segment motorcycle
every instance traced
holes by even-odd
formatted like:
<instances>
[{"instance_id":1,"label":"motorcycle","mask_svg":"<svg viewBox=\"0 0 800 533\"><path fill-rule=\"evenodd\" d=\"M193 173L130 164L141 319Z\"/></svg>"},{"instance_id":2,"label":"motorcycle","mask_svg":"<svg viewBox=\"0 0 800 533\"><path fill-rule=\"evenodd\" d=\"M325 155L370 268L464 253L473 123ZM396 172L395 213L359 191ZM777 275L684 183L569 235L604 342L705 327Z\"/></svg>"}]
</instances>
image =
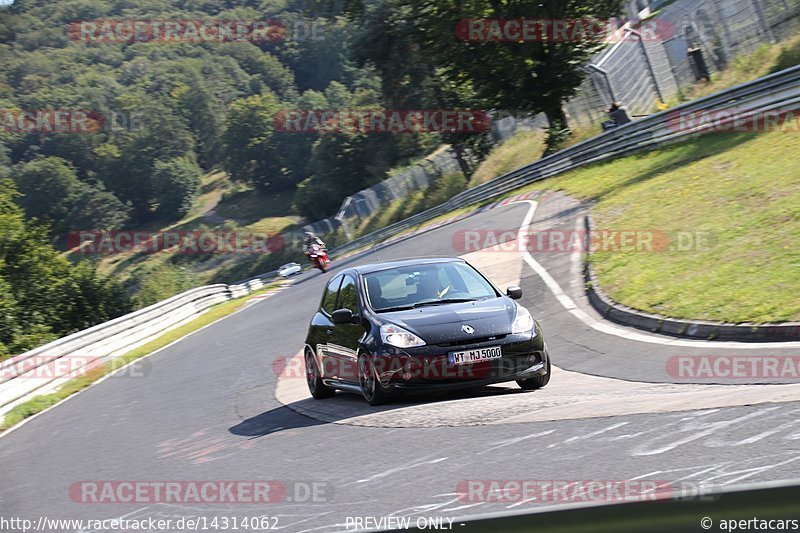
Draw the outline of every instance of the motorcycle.
<instances>
[{"instance_id":1,"label":"motorcycle","mask_svg":"<svg viewBox=\"0 0 800 533\"><path fill-rule=\"evenodd\" d=\"M309 247L307 254L309 258L316 268L319 268L325 274L327 267L330 263L330 260L328 256L327 251L318 245L314 244Z\"/></svg>"}]
</instances>

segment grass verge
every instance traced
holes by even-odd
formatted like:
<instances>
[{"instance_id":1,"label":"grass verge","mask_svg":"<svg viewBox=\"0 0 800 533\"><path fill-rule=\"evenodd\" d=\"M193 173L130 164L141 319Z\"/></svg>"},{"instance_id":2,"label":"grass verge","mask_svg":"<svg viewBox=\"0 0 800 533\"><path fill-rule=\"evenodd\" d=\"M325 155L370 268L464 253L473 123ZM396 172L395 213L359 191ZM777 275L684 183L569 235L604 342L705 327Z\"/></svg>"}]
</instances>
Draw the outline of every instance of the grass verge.
<instances>
[{"instance_id":1,"label":"grass verge","mask_svg":"<svg viewBox=\"0 0 800 533\"><path fill-rule=\"evenodd\" d=\"M683 89L676 99L667 103L669 107L698 98L703 97L784 69L800 64L800 34L779 43L771 44L762 44L752 52L734 57L726 69L713 75L709 82L695 84L687 89Z\"/></svg>"},{"instance_id":2,"label":"grass verge","mask_svg":"<svg viewBox=\"0 0 800 533\"><path fill-rule=\"evenodd\" d=\"M666 250L655 253L605 251L596 253L591 260L602 288L616 301L633 308L670 317L738 323L776 323L800 320L800 234L800 175L795 170L800 162L800 153L796 149L799 132L792 128L766 133L714 133L656 150L578 169L508 193L505 197L538 189L563 191L592 204L596 229L621 230L656 230L669 235L672 243L680 237L690 250ZM474 209L475 204L418 225L407 232L435 224L445 218Z\"/></svg>"},{"instance_id":3,"label":"grass verge","mask_svg":"<svg viewBox=\"0 0 800 533\"><path fill-rule=\"evenodd\" d=\"M351 228L351 237L357 237L375 231L391 224L410 217L420 212L444 203L456 194L466 189L466 179L459 173L452 173L437 178L432 185L426 188L410 192L402 198L392 202L377 211L374 215L367 217L355 228Z\"/></svg>"},{"instance_id":4,"label":"grass verge","mask_svg":"<svg viewBox=\"0 0 800 533\"><path fill-rule=\"evenodd\" d=\"M278 287L282 283L276 282L246 296L218 304L205 313L193 320L179 327L165 333L150 342L96 368L91 369L86 374L71 380L63 385L55 392L50 394L35 396L29 400L16 406L7 413L0 424L0 432L7 430L25 419L34 415L50 407L72 395L86 388L104 376L173 342L188 334L231 314L243 306L252 297Z\"/></svg>"},{"instance_id":5,"label":"grass verge","mask_svg":"<svg viewBox=\"0 0 800 533\"><path fill-rule=\"evenodd\" d=\"M710 134L664 148L578 169L508 193L506 197L534 190L558 190L592 203L596 229L619 230L655 230L669 235L673 244L680 237L690 249L669 249L653 253L601 251L593 254L593 265L601 285L613 300L633 308L670 317L738 323L776 323L800 320L800 200L800 175L795 170L800 162L800 153L796 150L798 130L791 129L766 133ZM478 203L426 222L409 231L435 224L445 218L474 209Z\"/></svg>"},{"instance_id":6,"label":"grass verge","mask_svg":"<svg viewBox=\"0 0 800 533\"><path fill-rule=\"evenodd\" d=\"M541 158L544 152L546 135L545 131L541 129L518 132L512 137L495 148L474 172L468 186L473 187L533 162Z\"/></svg>"},{"instance_id":7,"label":"grass verge","mask_svg":"<svg viewBox=\"0 0 800 533\"><path fill-rule=\"evenodd\" d=\"M592 262L601 286L615 301L644 311L672 317L738 323L774 323L800 320L800 186L798 132L796 127L790 131L733 134L725 133L710 134L661 149L589 166L525 187L521 191L541 189L560 190L594 204L592 212L596 229L617 230L656 230L667 233L673 243L679 234L694 245L688 251L668 250L653 253L604 251L593 254Z\"/></svg>"}]
</instances>

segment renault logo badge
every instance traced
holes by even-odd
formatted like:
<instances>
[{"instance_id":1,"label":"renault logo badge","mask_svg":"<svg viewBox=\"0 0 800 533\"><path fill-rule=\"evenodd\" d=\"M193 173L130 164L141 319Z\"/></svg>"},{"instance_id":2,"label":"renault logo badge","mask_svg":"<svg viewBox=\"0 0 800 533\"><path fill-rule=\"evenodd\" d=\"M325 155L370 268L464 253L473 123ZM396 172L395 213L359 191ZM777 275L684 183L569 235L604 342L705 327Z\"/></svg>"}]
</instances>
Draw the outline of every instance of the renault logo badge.
<instances>
[{"instance_id":1,"label":"renault logo badge","mask_svg":"<svg viewBox=\"0 0 800 533\"><path fill-rule=\"evenodd\" d=\"M469 325L462 325L461 330L466 333L469 334L473 334L475 330L474 329L474 328Z\"/></svg>"}]
</instances>

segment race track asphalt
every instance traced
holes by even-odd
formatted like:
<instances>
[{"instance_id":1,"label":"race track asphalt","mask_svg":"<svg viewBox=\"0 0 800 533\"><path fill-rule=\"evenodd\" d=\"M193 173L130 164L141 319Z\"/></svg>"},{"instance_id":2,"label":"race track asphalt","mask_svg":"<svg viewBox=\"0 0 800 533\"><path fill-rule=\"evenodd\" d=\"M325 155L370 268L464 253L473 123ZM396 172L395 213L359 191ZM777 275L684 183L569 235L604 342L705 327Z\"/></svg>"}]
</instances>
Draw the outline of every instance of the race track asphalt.
<instances>
[{"instance_id":1,"label":"race track asphalt","mask_svg":"<svg viewBox=\"0 0 800 533\"><path fill-rule=\"evenodd\" d=\"M714 406L712 392L771 380L737 380L736 384L718 385L726 380L677 379L666 370L670 358L683 355L793 355L800 349L794 345L745 347L698 341L682 341L616 326L611 334L591 325L604 322L586 304L570 253L533 253L535 259L589 319L584 321L568 309L520 253L523 302L542 324L557 371L550 387L527 394L514 385L403 400L370 414L359 397L341 393L329 401L325 416L315 416L303 398L306 415L276 398L276 360L294 356L302 347L308 321L319 302L324 283L342 267L364 260L464 254L454 240L459 231L517 229L533 207L528 202L491 210L378 249L377 256L335 262L330 273L306 272L285 289L191 335L146 360L144 377L111 377L0 439L0 517L93 519L127 517L276 517L279 529L292 532L345 530L354 517L447 517L459 519L488 512L530 510L556 502L489 502L466 500L457 493L466 480L654 480L676 484L701 484L709 488L800 478L800 405L793 393L781 396L774 385L762 385L740 405ZM102 481L277 480L296 488L318 482L318 502L290 491L289 500L261 505L242 503L83 503L69 493L76 482ZM584 208L557 194L540 197L531 228L575 228ZM663 384L680 382L680 394L704 390L673 405L665 405ZM555 387L559 372L576 384L568 392ZM633 383L638 390L632 400L615 392ZM537 405L558 409L540 421L536 419ZM591 381L591 402L581 402L582 388ZM626 410L626 401L638 401L636 409ZM561 401L548 400L551 388Z\"/></svg>"}]
</instances>

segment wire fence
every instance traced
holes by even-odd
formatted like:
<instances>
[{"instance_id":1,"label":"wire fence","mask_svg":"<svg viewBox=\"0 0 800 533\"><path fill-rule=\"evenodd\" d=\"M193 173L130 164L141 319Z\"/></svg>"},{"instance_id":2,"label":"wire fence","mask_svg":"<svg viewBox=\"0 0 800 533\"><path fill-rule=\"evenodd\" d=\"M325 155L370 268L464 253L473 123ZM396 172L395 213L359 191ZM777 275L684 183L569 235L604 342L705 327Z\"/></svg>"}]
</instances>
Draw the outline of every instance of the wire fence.
<instances>
[{"instance_id":1,"label":"wire fence","mask_svg":"<svg viewBox=\"0 0 800 533\"><path fill-rule=\"evenodd\" d=\"M381 208L396 200L406 196L413 191L430 187L436 179L446 174L461 171L455 154L448 147L437 151L421 161L398 171L391 176L377 184L346 197L336 215L304 226L300 231L311 231L317 234L327 234L332 233L340 227L348 228L356 221L371 216Z\"/></svg>"},{"instance_id":2,"label":"wire fence","mask_svg":"<svg viewBox=\"0 0 800 533\"><path fill-rule=\"evenodd\" d=\"M652 9L658 9L650 23L655 24L662 38L657 40L644 38L634 31L627 31L620 41L610 46L591 61L586 68L589 73L576 96L565 105L571 122L578 125L598 124L607 118L606 114L587 111L593 109L606 110L613 101L620 101L635 114L647 114L653 112L658 102L667 102L675 98L681 89L697 82L705 74L713 74L728 67L735 56L753 52L760 45L785 39L800 31L800 0L676 0L672 2L650 2Z\"/></svg>"}]
</instances>

